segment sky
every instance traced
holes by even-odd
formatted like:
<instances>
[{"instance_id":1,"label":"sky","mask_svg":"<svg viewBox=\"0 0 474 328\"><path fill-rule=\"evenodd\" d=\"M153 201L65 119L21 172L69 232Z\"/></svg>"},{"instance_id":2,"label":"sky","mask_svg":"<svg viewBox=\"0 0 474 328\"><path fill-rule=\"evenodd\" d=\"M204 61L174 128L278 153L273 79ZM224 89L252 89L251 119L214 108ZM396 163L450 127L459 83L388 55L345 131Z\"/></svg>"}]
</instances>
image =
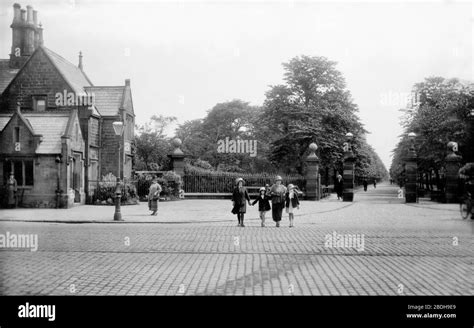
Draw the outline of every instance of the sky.
<instances>
[{"instance_id":1,"label":"sky","mask_svg":"<svg viewBox=\"0 0 474 328\"><path fill-rule=\"evenodd\" d=\"M13 3L19 2L23 9L28 3L36 9L44 30L44 45L77 65L79 50L83 53L84 70L95 85L124 85L125 79L130 78L137 124L143 124L153 115L177 116L178 122L205 117L207 111L219 103L239 98L253 105L262 105L270 86L283 83L283 63L298 55L323 56L336 62L359 109L358 115L368 132L367 139L389 169L392 152L403 131L399 123L400 114L413 85L430 76L453 77L473 81L474 55L474 10L472 1L373 2L345 1L325 2L317 1L155 1L103 0L99 1L63 0L31 0L27 2L0 0L0 58L8 58L11 50L11 23L13 16ZM174 130L170 129L167 133L172 137Z\"/></svg>"}]
</instances>

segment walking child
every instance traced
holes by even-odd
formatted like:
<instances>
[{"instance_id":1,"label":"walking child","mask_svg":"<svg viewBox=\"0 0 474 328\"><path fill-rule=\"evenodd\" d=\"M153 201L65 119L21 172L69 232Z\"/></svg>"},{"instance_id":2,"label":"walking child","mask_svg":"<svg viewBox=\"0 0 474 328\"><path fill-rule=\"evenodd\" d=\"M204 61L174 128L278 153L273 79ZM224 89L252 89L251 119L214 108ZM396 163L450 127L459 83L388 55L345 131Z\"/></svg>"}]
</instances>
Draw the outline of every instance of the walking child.
<instances>
[{"instance_id":1,"label":"walking child","mask_svg":"<svg viewBox=\"0 0 474 328\"><path fill-rule=\"evenodd\" d=\"M259 190L259 194L258 198L253 201L252 206L256 204L258 202L259 206L258 210L259 210L261 222L261 227L265 227L265 213L271 209L270 202L271 198L268 194L267 196L267 191L266 187L261 187Z\"/></svg>"},{"instance_id":2,"label":"walking child","mask_svg":"<svg viewBox=\"0 0 474 328\"><path fill-rule=\"evenodd\" d=\"M289 215L289 219L290 223L289 227L294 227L294 212L293 214L294 208L300 209L299 208L299 203L298 194L296 188L293 184L289 184L288 187L288 192L287 192L285 201L286 207L286 211Z\"/></svg>"}]
</instances>

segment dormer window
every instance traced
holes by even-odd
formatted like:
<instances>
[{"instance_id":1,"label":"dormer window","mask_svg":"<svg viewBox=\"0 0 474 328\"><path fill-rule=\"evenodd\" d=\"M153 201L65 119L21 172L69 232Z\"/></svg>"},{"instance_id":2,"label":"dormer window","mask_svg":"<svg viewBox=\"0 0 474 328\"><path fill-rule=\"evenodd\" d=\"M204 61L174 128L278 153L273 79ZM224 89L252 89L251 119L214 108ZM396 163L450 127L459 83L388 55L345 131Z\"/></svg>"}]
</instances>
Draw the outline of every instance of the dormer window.
<instances>
[{"instance_id":1,"label":"dormer window","mask_svg":"<svg viewBox=\"0 0 474 328\"><path fill-rule=\"evenodd\" d=\"M36 111L45 111L46 109L46 96L33 96L33 110Z\"/></svg>"}]
</instances>

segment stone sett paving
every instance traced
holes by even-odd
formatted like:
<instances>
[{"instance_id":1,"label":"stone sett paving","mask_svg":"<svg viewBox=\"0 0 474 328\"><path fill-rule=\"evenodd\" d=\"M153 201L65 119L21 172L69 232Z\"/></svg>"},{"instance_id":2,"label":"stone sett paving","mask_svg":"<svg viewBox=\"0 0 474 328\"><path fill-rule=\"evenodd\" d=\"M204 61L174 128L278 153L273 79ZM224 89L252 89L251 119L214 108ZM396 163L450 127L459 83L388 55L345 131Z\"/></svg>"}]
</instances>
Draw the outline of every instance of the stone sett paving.
<instances>
[{"instance_id":1,"label":"stone sett paving","mask_svg":"<svg viewBox=\"0 0 474 328\"><path fill-rule=\"evenodd\" d=\"M332 198L317 202L302 202L301 209L295 217L296 228L289 228L286 213L281 228L275 228L268 212L267 227L261 229L256 208L249 208L245 228L236 227L236 219L228 214L228 201L202 201L212 215L212 220L198 220L207 209L198 206L199 202L193 201L193 206L183 206L181 202L164 203L171 212L173 206L179 207L179 222L158 223L132 222L121 224L90 223L78 224L0 221L0 233L38 234L39 246L36 252L24 249L0 249L0 294L7 295L311 295L474 295L474 221L461 220L457 206L424 202L408 205L397 199L397 188L387 185L380 185L366 193L358 191L355 203L342 203ZM363 249L326 247L326 236L335 233L363 236Z\"/></svg>"}]
</instances>

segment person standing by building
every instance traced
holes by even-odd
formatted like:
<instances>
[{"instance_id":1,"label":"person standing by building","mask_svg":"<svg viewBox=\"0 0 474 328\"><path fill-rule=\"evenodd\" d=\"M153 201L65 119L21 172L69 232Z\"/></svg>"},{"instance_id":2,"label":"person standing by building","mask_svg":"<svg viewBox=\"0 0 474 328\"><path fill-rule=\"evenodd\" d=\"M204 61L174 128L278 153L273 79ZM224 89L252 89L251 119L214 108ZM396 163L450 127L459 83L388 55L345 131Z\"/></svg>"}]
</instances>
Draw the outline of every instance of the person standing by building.
<instances>
[{"instance_id":1,"label":"person standing by building","mask_svg":"<svg viewBox=\"0 0 474 328\"><path fill-rule=\"evenodd\" d=\"M293 214L294 208L300 209L299 208L299 202L297 190L293 184L289 184L288 187L288 192L286 193L286 197L285 201L286 205L286 211L289 215L289 220L290 222L289 227L294 227L294 212Z\"/></svg>"},{"instance_id":2,"label":"person standing by building","mask_svg":"<svg viewBox=\"0 0 474 328\"><path fill-rule=\"evenodd\" d=\"M272 200L272 218L276 223L276 227L279 227L282 216L283 209L285 206L285 197L287 189L282 183L282 177L277 175L275 183L270 189L270 196Z\"/></svg>"},{"instance_id":3,"label":"person standing by building","mask_svg":"<svg viewBox=\"0 0 474 328\"><path fill-rule=\"evenodd\" d=\"M334 183L334 188L337 194L338 200L342 199L343 191L343 182L342 177L339 173Z\"/></svg>"},{"instance_id":4,"label":"person standing by building","mask_svg":"<svg viewBox=\"0 0 474 328\"><path fill-rule=\"evenodd\" d=\"M258 208L260 215L261 223L261 227L265 227L265 213L271 209L270 203L271 197L266 194L267 190L266 187L261 187L259 190L259 195L257 199L256 199L252 202L252 206L256 204L258 202Z\"/></svg>"},{"instance_id":5,"label":"person standing by building","mask_svg":"<svg viewBox=\"0 0 474 328\"><path fill-rule=\"evenodd\" d=\"M363 183L364 190L366 193L368 185L367 179L365 179L364 178Z\"/></svg>"},{"instance_id":6,"label":"person standing by building","mask_svg":"<svg viewBox=\"0 0 474 328\"><path fill-rule=\"evenodd\" d=\"M156 178L152 179L152 183L149 188L148 202L149 206L149 210L152 211L152 216L156 216L158 208L159 196L162 190L161 186L158 183Z\"/></svg>"},{"instance_id":7,"label":"person standing by building","mask_svg":"<svg viewBox=\"0 0 474 328\"><path fill-rule=\"evenodd\" d=\"M243 185L244 180L241 178L236 179L236 180L236 186L233 191L232 195L232 199L233 205L232 213L237 215L238 221L238 226L245 227L244 222L244 216L246 212L246 200L250 206L251 205L250 198L247 189Z\"/></svg>"},{"instance_id":8,"label":"person standing by building","mask_svg":"<svg viewBox=\"0 0 474 328\"><path fill-rule=\"evenodd\" d=\"M13 208L15 208L17 204L17 194L16 196L17 190L17 182L15 178L13 173L11 173L9 178L7 182L8 198L8 207Z\"/></svg>"}]
</instances>

